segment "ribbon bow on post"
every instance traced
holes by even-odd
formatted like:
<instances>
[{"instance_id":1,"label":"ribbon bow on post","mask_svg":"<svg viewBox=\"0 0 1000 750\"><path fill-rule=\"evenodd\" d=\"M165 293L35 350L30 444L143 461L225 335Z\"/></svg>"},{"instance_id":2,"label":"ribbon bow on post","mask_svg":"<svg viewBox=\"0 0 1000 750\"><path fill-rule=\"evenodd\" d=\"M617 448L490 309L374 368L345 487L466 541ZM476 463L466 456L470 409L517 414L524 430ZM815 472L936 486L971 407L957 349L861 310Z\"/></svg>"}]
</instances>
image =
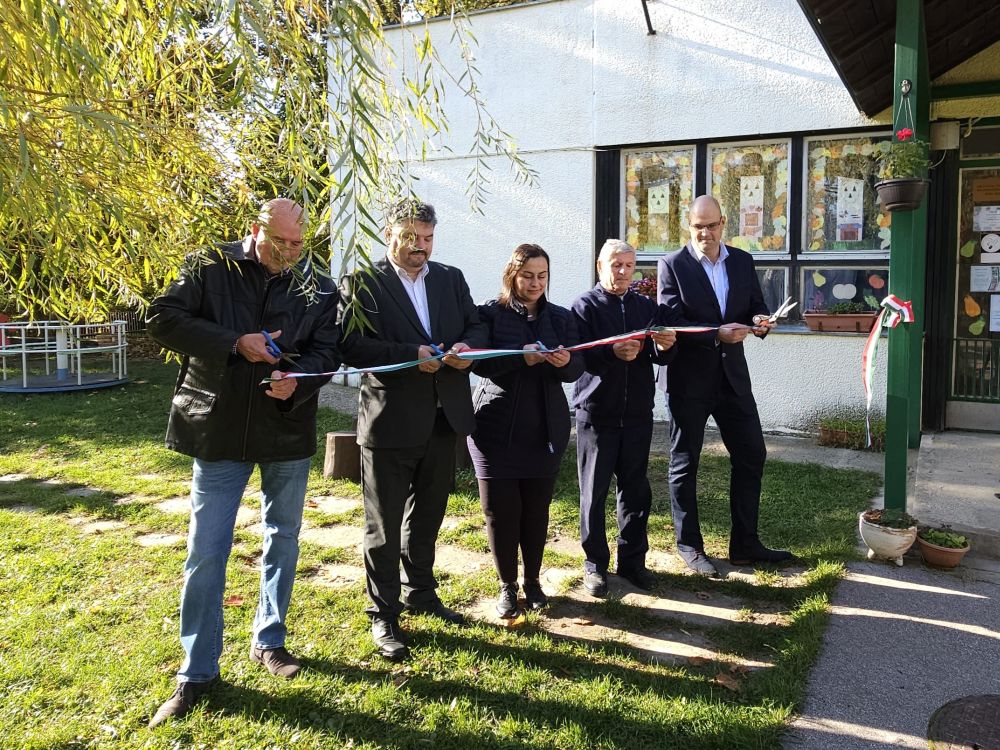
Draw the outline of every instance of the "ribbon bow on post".
<instances>
[{"instance_id":1,"label":"ribbon bow on post","mask_svg":"<svg viewBox=\"0 0 1000 750\"><path fill-rule=\"evenodd\" d=\"M870 447L872 443L870 421L870 414L872 398L872 385L878 345L883 327L894 328L901 322L906 323L912 323L915 318L911 301L904 301L892 294L888 294L881 302L881 309L872 327L865 344L862 360L862 375L863 385L866 401L866 419L867 439L866 446Z\"/></svg>"}]
</instances>

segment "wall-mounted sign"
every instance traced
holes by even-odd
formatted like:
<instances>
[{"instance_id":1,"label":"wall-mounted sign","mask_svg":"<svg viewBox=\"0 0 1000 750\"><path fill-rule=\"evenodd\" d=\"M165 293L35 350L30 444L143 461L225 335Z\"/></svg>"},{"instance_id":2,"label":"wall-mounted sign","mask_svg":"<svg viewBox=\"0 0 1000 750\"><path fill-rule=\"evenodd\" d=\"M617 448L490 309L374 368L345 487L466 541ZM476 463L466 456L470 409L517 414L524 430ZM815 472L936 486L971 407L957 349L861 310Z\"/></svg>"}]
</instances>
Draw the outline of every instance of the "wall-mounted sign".
<instances>
[{"instance_id":1,"label":"wall-mounted sign","mask_svg":"<svg viewBox=\"0 0 1000 750\"><path fill-rule=\"evenodd\" d=\"M976 205L973 209L973 231L978 232L995 232L1000 231L1000 205Z\"/></svg>"},{"instance_id":2,"label":"wall-mounted sign","mask_svg":"<svg viewBox=\"0 0 1000 750\"><path fill-rule=\"evenodd\" d=\"M994 292L1000 289L1000 266L972 266L970 269L970 292Z\"/></svg>"},{"instance_id":3,"label":"wall-mounted sign","mask_svg":"<svg viewBox=\"0 0 1000 750\"><path fill-rule=\"evenodd\" d=\"M974 203L979 204L987 203L994 204L1000 204L1000 177L988 177L973 180L972 191L972 199Z\"/></svg>"}]
</instances>

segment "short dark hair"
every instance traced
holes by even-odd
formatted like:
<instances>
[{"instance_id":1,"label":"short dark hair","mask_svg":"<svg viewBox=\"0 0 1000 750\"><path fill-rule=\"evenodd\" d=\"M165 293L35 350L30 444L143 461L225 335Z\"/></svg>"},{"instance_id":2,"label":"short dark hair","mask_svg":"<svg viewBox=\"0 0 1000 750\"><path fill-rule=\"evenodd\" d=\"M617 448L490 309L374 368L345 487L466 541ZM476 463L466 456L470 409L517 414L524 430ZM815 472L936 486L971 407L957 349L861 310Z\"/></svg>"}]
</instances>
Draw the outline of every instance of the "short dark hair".
<instances>
[{"instance_id":1,"label":"short dark hair","mask_svg":"<svg viewBox=\"0 0 1000 750\"><path fill-rule=\"evenodd\" d=\"M414 198L408 198L391 205L386 214L387 227L392 227L410 221L419 221L435 226L437 222L436 212L433 206Z\"/></svg>"},{"instance_id":2,"label":"short dark hair","mask_svg":"<svg viewBox=\"0 0 1000 750\"><path fill-rule=\"evenodd\" d=\"M501 285L501 291L498 297L498 302L503 305L509 306L516 297L514 280L518 272L528 260L539 257L544 258L547 266L551 266L550 260L546 251L536 244L525 243L517 246L504 269Z\"/></svg>"}]
</instances>

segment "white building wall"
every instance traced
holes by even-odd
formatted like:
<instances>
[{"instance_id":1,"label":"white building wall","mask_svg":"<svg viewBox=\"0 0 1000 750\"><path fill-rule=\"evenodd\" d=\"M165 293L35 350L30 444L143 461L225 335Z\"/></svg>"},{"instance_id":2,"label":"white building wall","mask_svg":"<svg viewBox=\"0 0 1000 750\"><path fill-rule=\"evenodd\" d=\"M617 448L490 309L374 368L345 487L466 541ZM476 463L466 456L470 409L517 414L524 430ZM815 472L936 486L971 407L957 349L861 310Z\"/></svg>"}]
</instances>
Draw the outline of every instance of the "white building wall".
<instances>
[{"instance_id":1,"label":"white building wall","mask_svg":"<svg viewBox=\"0 0 1000 750\"><path fill-rule=\"evenodd\" d=\"M641 3L618 0L554 0L472 14L472 29L478 41L474 62L478 85L490 111L540 177L534 188L515 184L506 160L491 157L493 182L484 215L471 212L466 194L467 178L474 161L468 154L475 130L475 109L453 86L445 99L451 130L437 140L427 161L410 165L418 194L437 208L440 221L435 237L434 259L462 267L477 302L496 295L502 269L513 247L522 242L537 242L552 255L551 300L563 306L594 283L594 151L597 147L704 138L735 139L769 133L854 127L875 124L856 109L795 0L654 0L648 4L657 35L647 36ZM862 336L776 334L746 344L757 400L766 429L812 428L814 414L836 406L861 406L860 364ZM427 26L445 63L457 74L464 68L446 19ZM409 34L423 34L421 27L386 32L405 69L414 70ZM884 366L877 377L875 407L884 409Z\"/></svg>"}]
</instances>

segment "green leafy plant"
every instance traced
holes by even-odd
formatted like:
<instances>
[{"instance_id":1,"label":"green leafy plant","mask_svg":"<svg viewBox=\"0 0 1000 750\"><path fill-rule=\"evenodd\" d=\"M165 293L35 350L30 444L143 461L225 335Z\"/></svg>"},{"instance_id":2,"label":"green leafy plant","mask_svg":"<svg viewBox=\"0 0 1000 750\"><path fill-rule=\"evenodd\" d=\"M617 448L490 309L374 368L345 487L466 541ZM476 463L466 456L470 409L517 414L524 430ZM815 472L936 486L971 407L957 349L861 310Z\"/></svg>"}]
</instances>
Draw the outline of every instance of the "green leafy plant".
<instances>
[{"instance_id":1,"label":"green leafy plant","mask_svg":"<svg viewBox=\"0 0 1000 750\"><path fill-rule=\"evenodd\" d=\"M917 179L925 179L930 165L927 142L915 138L912 128L902 128L896 132L893 140L880 143L876 146L877 175L882 180L906 178Z\"/></svg>"},{"instance_id":2,"label":"green leafy plant","mask_svg":"<svg viewBox=\"0 0 1000 750\"><path fill-rule=\"evenodd\" d=\"M863 303L855 302L839 302L827 307L824 312L828 314L861 314L870 312Z\"/></svg>"},{"instance_id":3,"label":"green leafy plant","mask_svg":"<svg viewBox=\"0 0 1000 750\"><path fill-rule=\"evenodd\" d=\"M870 523L888 528L899 529L904 529L911 528L918 525L918 520L901 510L895 509L870 509L863 514L864 520Z\"/></svg>"},{"instance_id":4,"label":"green leafy plant","mask_svg":"<svg viewBox=\"0 0 1000 750\"><path fill-rule=\"evenodd\" d=\"M938 546L955 549L960 549L965 548L968 544L968 538L965 536L952 531L946 527L942 528L922 527L918 532L918 536L925 541Z\"/></svg>"}]
</instances>

